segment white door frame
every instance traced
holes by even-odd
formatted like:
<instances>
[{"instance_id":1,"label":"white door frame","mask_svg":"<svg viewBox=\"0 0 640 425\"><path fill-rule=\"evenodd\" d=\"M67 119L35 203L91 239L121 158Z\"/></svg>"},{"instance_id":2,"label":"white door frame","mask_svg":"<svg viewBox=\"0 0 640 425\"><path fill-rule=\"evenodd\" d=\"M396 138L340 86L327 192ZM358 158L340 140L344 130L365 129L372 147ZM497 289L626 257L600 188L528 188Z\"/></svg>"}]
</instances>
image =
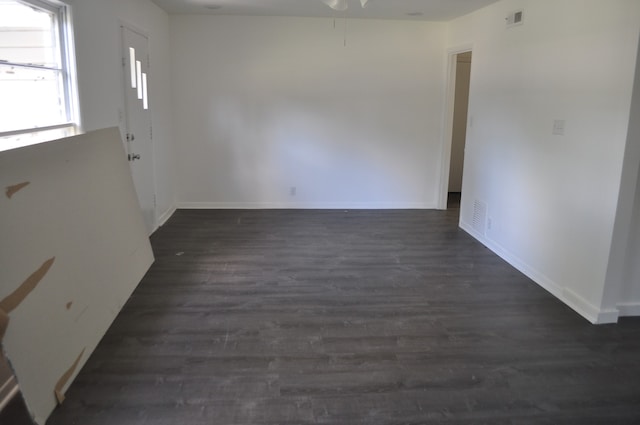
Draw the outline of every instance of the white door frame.
<instances>
[{"instance_id":1,"label":"white door frame","mask_svg":"<svg viewBox=\"0 0 640 425\"><path fill-rule=\"evenodd\" d=\"M450 170L452 142L455 99L456 81L457 55L461 53L473 52L473 44L465 44L447 50L447 78L443 137L441 163L440 192L438 202L438 209L443 210L447 210L447 202Z\"/></svg>"}]
</instances>

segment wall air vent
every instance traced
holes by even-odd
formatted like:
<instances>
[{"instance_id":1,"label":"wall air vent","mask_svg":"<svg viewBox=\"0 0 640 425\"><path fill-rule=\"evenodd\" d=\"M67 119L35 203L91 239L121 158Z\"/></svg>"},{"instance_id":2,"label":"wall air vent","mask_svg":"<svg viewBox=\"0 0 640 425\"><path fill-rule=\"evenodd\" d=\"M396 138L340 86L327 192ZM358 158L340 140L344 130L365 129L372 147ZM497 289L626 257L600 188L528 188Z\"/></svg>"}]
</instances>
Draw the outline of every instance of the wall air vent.
<instances>
[{"instance_id":1,"label":"wall air vent","mask_svg":"<svg viewBox=\"0 0 640 425\"><path fill-rule=\"evenodd\" d=\"M472 226L480 235L485 236L486 232L487 214L488 209L487 204L479 200L475 200L474 205Z\"/></svg>"},{"instance_id":2,"label":"wall air vent","mask_svg":"<svg viewBox=\"0 0 640 425\"><path fill-rule=\"evenodd\" d=\"M507 26L508 28L519 25L523 24L524 18L524 14L523 10L519 10L509 14L506 19Z\"/></svg>"}]
</instances>

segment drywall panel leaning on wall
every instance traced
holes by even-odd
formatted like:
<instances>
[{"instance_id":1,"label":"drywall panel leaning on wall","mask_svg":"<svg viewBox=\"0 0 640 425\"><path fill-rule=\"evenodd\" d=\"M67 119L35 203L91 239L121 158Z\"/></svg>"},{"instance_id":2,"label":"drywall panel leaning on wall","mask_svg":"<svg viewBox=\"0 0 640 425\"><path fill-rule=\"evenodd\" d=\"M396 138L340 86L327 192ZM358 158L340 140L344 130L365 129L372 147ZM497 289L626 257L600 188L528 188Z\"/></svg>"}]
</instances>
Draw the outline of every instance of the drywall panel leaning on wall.
<instances>
[{"instance_id":1,"label":"drywall panel leaning on wall","mask_svg":"<svg viewBox=\"0 0 640 425\"><path fill-rule=\"evenodd\" d=\"M0 153L0 234L0 332L5 353L11 364L30 412L37 423L43 425L55 406L63 401L65 392L153 261L153 256L139 207L118 129L110 128L52 142Z\"/></svg>"}]
</instances>

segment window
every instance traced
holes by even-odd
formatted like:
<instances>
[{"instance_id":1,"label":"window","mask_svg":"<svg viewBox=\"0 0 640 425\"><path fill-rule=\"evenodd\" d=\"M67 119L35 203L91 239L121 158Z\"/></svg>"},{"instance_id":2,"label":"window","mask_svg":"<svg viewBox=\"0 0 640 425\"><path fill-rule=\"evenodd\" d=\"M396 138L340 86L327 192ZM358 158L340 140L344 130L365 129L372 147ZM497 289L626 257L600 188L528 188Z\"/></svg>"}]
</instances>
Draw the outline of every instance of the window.
<instances>
[{"instance_id":1,"label":"window","mask_svg":"<svg viewBox=\"0 0 640 425\"><path fill-rule=\"evenodd\" d=\"M71 34L67 6L54 0L0 0L0 150L21 146L67 135L74 131L78 122L76 108L75 82L73 76L73 55Z\"/></svg>"}]
</instances>

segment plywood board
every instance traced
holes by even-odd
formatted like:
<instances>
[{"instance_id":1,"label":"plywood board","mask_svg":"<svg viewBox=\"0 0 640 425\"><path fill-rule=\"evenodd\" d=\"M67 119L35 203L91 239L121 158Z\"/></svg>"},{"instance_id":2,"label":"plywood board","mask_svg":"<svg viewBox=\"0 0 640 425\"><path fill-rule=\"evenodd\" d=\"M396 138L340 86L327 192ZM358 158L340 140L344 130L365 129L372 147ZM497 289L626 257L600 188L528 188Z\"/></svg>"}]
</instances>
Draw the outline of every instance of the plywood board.
<instances>
[{"instance_id":1,"label":"plywood board","mask_svg":"<svg viewBox=\"0 0 640 425\"><path fill-rule=\"evenodd\" d=\"M0 330L4 329L2 344L7 358L11 364L30 412L37 423L43 425L57 403L63 401L65 392L153 261L153 256L118 130L111 128L55 141L0 153L0 282Z\"/></svg>"}]
</instances>

